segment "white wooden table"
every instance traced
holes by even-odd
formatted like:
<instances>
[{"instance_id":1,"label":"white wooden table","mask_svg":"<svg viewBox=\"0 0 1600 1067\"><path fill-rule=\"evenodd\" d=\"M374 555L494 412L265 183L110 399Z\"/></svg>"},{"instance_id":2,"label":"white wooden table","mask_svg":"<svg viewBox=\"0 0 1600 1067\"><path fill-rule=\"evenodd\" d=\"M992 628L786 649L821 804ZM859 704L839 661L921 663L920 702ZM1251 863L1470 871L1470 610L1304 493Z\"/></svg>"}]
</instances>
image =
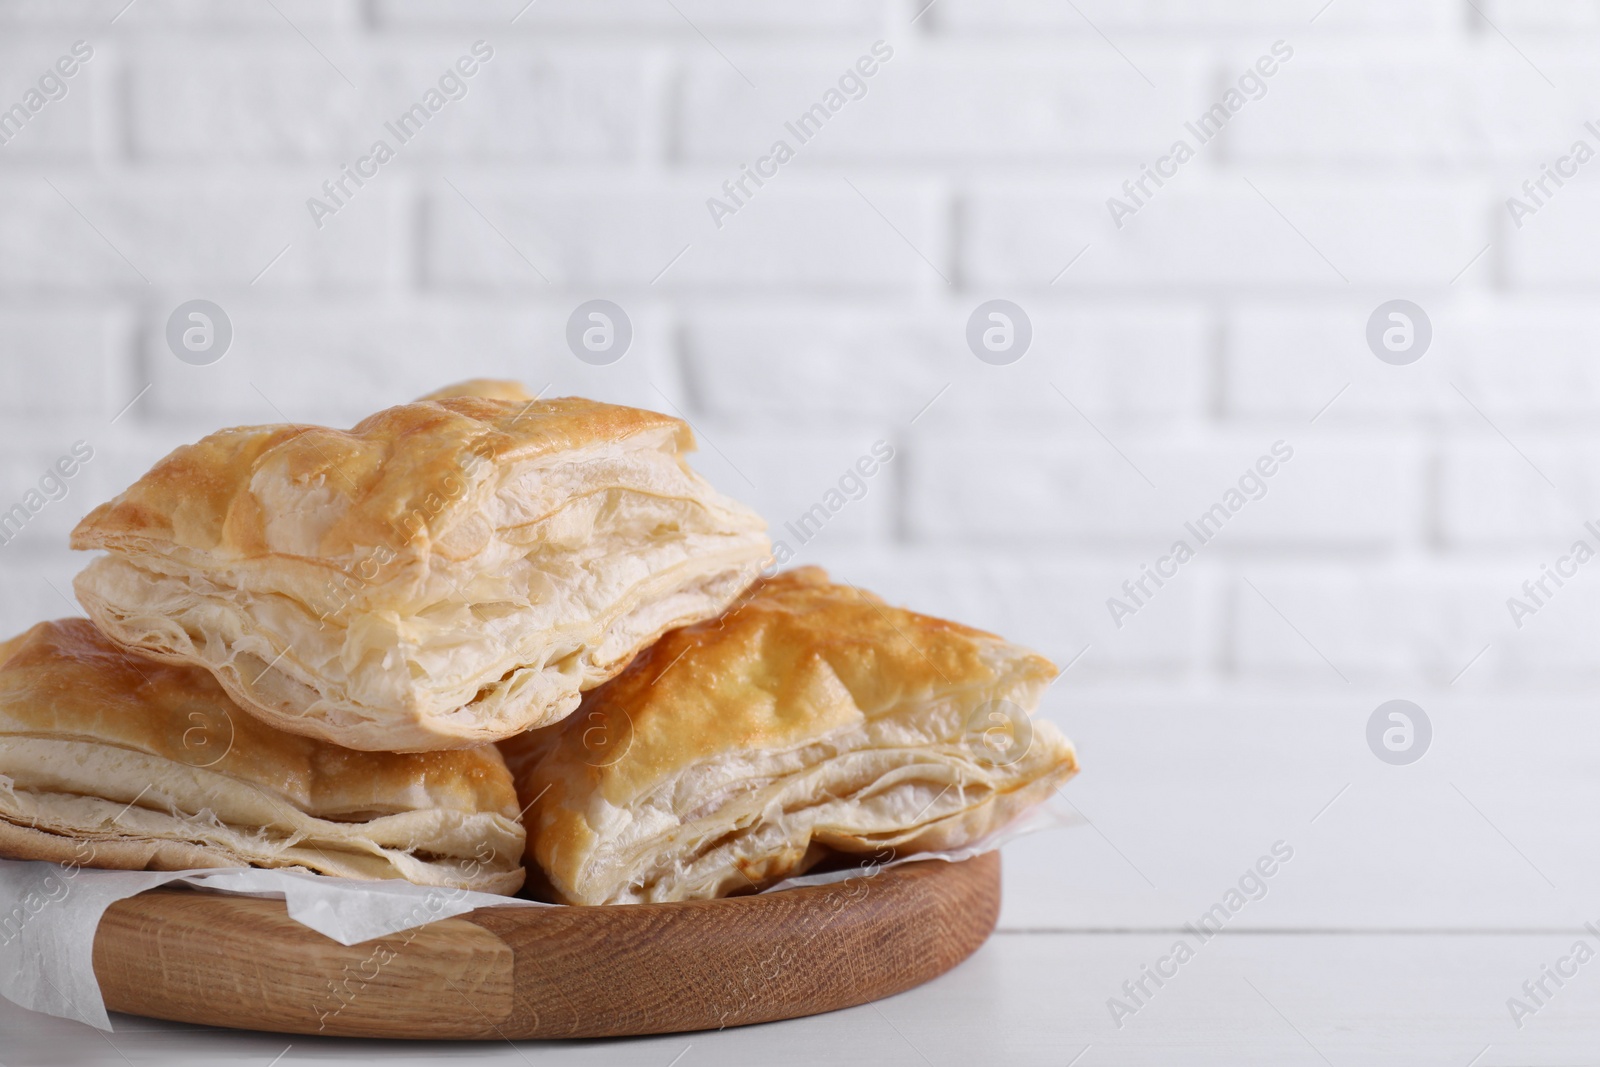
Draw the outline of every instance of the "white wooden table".
<instances>
[{"instance_id":1,"label":"white wooden table","mask_svg":"<svg viewBox=\"0 0 1600 1067\"><path fill-rule=\"evenodd\" d=\"M1110 1064L1437 1065L1441 1067L1600 1064L1600 956L1587 962L1518 1027L1506 1003L1542 974L1582 938L1599 953L1600 901L1600 851L1593 844L1600 799L1600 720L1587 699L1516 706L1469 695L1429 702L1437 726L1433 752L1412 767L1386 767L1368 752L1362 731L1384 692L1175 705L1120 700L1062 687L1053 714L1081 746L1086 770L1062 795L1090 824L1027 838L1005 848L1002 929L970 960L939 980L890 1000L820 1017L719 1032L606 1042L424 1045L366 1042L207 1030L118 1016L112 1035L0 1004L0 1065L143 1065L313 1063L671 1064L846 1065ZM1186 933L1280 839L1295 850L1269 880L1266 895L1247 904L1119 1028L1106 1004Z\"/></svg>"},{"instance_id":2,"label":"white wooden table","mask_svg":"<svg viewBox=\"0 0 1600 1067\"><path fill-rule=\"evenodd\" d=\"M977 955L943 978L890 1000L818 1017L724 1031L616 1041L430 1044L355 1041L201 1029L116 1015L114 1035L0 1004L0 1061L12 1067L58 1065L164 1065L277 1064L389 1063L580 1064L656 1067L754 1063L763 1065L1012 1064L1093 1067L1104 1064L1436 1064L1448 1067L1600 1063L1600 960L1592 961L1518 1030L1504 1003L1520 984L1562 954L1578 934L1556 932L1512 934L1222 934L1206 944L1119 1029L1105 1006L1108 997L1171 944L1174 933L1018 933L998 933Z\"/></svg>"}]
</instances>

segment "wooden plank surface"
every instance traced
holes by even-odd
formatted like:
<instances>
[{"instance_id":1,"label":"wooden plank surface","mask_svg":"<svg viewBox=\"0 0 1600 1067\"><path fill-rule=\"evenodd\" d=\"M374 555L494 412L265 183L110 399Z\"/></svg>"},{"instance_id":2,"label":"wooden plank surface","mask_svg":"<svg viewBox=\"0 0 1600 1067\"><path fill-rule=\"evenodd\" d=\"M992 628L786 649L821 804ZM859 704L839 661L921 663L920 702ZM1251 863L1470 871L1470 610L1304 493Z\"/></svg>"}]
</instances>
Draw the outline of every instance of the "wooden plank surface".
<instances>
[{"instance_id":1,"label":"wooden plank surface","mask_svg":"<svg viewBox=\"0 0 1600 1067\"><path fill-rule=\"evenodd\" d=\"M103 918L95 942L95 967L109 1009L154 1017L268 1030L408 1038L480 1038L493 1033L486 1019L503 1020L512 1013L513 952L500 938L465 918L448 919L354 946L343 946L288 918L282 901L179 890L155 890L112 905ZM475 1010L439 1011L441 999L469 1002Z\"/></svg>"},{"instance_id":2,"label":"wooden plank surface","mask_svg":"<svg viewBox=\"0 0 1600 1067\"><path fill-rule=\"evenodd\" d=\"M1505 1002L1571 947L1578 931L1541 934L1223 934L1202 946L1119 1030L1105 1003L1169 948L1174 934L997 934L967 961L938 979L886 1000L819 1016L727 1030L596 1042L383 1042L206 1029L127 1016L114 1016L117 1032L105 1036L77 1023L30 1014L0 1001L0 1060L14 1067L196 1067L223 1063L279 1066L468 1062L485 1067L669 1067L759 1063L767 1067L879 1067L883 1064L962 1067L983 1063L1087 1067L1114 1065L1221 1064L1269 1067L1438 1064L1442 1067L1594 1064L1600 1041L1600 961L1590 961L1518 1029Z\"/></svg>"},{"instance_id":3,"label":"wooden plank surface","mask_svg":"<svg viewBox=\"0 0 1600 1067\"><path fill-rule=\"evenodd\" d=\"M1600 722L1591 700L1510 704L1465 694L1425 701L1435 732L1428 755L1410 766L1384 765L1367 748L1364 725L1379 702L1405 693L1360 690L1329 696L1258 696L1178 705L1076 689L1070 674L1052 689L1053 717L1078 744L1084 769L1053 803L1071 814L1073 805L1094 824L1025 838L1006 849L1008 884L1001 929L1121 929L1177 926L1207 911L1279 839L1296 853L1235 922L1266 929L1542 929L1600 917L1600 851L1575 846L1573 827L1600 813Z\"/></svg>"},{"instance_id":4,"label":"wooden plank surface","mask_svg":"<svg viewBox=\"0 0 1600 1067\"><path fill-rule=\"evenodd\" d=\"M108 1009L182 1022L334 1036L500 1040L618 1036L723 1028L826 1012L890 996L940 975L970 955L994 929L1000 899L999 855L991 853L959 863L934 861L899 866L825 885L721 900L590 908L489 909L353 946L342 946L289 919L282 901L177 890L154 890L111 906L95 941L95 968Z\"/></svg>"}]
</instances>

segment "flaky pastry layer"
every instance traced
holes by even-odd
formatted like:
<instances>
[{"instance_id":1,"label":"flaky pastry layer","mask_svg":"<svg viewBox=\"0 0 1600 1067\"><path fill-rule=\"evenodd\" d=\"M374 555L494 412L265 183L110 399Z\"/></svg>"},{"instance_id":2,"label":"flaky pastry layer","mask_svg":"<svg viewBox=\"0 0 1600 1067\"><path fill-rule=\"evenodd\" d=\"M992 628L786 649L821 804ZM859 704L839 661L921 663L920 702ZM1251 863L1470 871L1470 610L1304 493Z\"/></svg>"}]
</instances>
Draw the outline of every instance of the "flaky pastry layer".
<instances>
[{"instance_id":1,"label":"flaky pastry layer","mask_svg":"<svg viewBox=\"0 0 1600 1067\"><path fill-rule=\"evenodd\" d=\"M669 629L716 615L755 578L770 549L760 517L720 494L690 469L683 456L694 446L687 424L664 415L578 399L528 400L510 383L472 382L440 392L452 394L383 411L347 431L289 425L222 431L170 455L121 496L89 514L73 534L74 548L107 550L75 582L79 600L106 633L128 648L209 668L236 701L274 726L364 750L414 751L474 745L555 722L575 710L582 692L613 676L641 649Z\"/></svg>"},{"instance_id":2,"label":"flaky pastry layer","mask_svg":"<svg viewBox=\"0 0 1600 1067\"><path fill-rule=\"evenodd\" d=\"M810 567L761 582L723 617L670 633L635 660L623 674L592 692L569 722L502 743L528 811L529 855L556 894L569 903L598 904L709 898L765 887L808 868L830 852L901 856L960 847L1004 826L1045 799L1077 770L1073 748L1049 722L1029 718L1056 669L1048 660L986 633L889 606L870 594L830 583L822 571Z\"/></svg>"},{"instance_id":3,"label":"flaky pastry layer","mask_svg":"<svg viewBox=\"0 0 1600 1067\"><path fill-rule=\"evenodd\" d=\"M153 660L118 648L83 619L41 624L0 647L0 855L114 868L297 867L328 875L368 879L401 878L421 884L512 894L522 883L523 835L510 774L494 747L412 755L356 752L274 729L241 712L207 671Z\"/></svg>"}]
</instances>

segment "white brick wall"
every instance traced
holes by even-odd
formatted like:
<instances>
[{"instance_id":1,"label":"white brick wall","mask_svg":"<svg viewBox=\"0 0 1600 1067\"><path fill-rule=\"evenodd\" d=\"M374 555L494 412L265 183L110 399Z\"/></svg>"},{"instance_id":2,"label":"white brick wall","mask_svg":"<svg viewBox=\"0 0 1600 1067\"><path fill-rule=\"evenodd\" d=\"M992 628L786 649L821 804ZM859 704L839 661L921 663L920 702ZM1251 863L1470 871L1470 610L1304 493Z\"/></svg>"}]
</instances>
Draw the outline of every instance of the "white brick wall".
<instances>
[{"instance_id":1,"label":"white brick wall","mask_svg":"<svg viewBox=\"0 0 1600 1067\"><path fill-rule=\"evenodd\" d=\"M993 628L1076 666L1049 694L1046 709L1085 741L1085 763L1134 780L1081 787L1113 838L1209 787L1205 767L1224 766L1245 790L1256 713L1220 713L1218 730L1186 726L1179 754L1148 726L1208 709L1283 708L1272 729L1283 745L1321 746L1335 728L1298 702L1341 708L1337 756L1304 790L1319 804L1367 758L1359 726L1389 696L1485 708L1581 698L1593 684L1600 572L1581 574L1519 631L1504 603L1599 516L1600 161L1587 166L1517 228L1504 202L1600 120L1600 16L1581 2L1179 0L819 0L804 5L703 0L277 1L275 5L173 0L0 1L0 109L9 108L76 39L93 42L94 60L0 152L0 510L11 506L76 439L94 442L96 460L0 554L0 622L7 633L59 612L75 562L63 544L72 522L172 447L221 424L290 418L344 423L457 378L486 374L685 414L702 433L701 469L780 525L805 511L875 439L893 442L897 458L801 554L896 600ZM1296 456L1156 598L1118 629L1105 604L1279 438ZM453 101L319 229L305 203L480 38L496 52ZM1280 38L1295 57L1119 229L1106 205ZM853 99L719 227L706 204L880 38L896 50ZM167 314L194 296L217 300L233 318L234 348L213 367L180 364L162 341ZM597 296L621 302L636 328L626 359L593 368L566 351L563 325L577 303ZM1015 299L1032 318L1033 348L1012 366L979 363L964 341L967 316L989 298ZM1434 324L1431 351L1411 367L1379 363L1364 342L1368 315L1393 297L1418 301ZM1482 775L1487 741L1440 713L1441 759ZM1117 855L1087 850L1091 901L1128 889ZM1171 875L1188 847L1168 837L1122 843ZM1061 915L1042 887L1016 915ZM1192 768L1141 786L1140 765ZM1480 848L1482 824L1461 825L1461 849ZM1100 708L1161 708L1125 719Z\"/></svg>"},{"instance_id":2,"label":"white brick wall","mask_svg":"<svg viewBox=\"0 0 1600 1067\"><path fill-rule=\"evenodd\" d=\"M1170 126L1167 114L1199 111L1209 67L1198 52L1165 47L1147 63L1147 71L1162 87L1163 107L1131 111L1125 106L1130 92L1146 88L1112 51L1088 42L1042 48L1021 41L906 40L902 30L884 42L895 50L864 83L865 95L849 104L804 151L804 155L840 161L866 160L903 163L934 159L960 164L1137 158L1148 146L1165 142ZM868 54L869 39L853 50L841 46L750 53L748 64L762 73L753 93L736 73L714 56L692 63L683 83L682 150L687 159L742 160L783 134L782 125L804 111L862 55Z\"/></svg>"}]
</instances>

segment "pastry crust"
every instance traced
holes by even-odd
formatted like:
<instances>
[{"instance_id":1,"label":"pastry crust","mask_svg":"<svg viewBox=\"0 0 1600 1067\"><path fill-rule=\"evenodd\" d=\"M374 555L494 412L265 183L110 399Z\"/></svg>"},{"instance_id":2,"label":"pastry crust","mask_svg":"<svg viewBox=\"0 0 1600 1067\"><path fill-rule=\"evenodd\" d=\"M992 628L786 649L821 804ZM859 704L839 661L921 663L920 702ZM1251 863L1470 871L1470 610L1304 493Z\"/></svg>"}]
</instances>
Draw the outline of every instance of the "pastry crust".
<instances>
[{"instance_id":1,"label":"pastry crust","mask_svg":"<svg viewBox=\"0 0 1600 1067\"><path fill-rule=\"evenodd\" d=\"M478 397L492 399L526 402L535 399L520 382L506 380L481 378L468 380L445 387L421 397L419 401L432 401L463 397Z\"/></svg>"},{"instance_id":2,"label":"pastry crust","mask_svg":"<svg viewBox=\"0 0 1600 1067\"><path fill-rule=\"evenodd\" d=\"M818 568L803 568L760 583L725 616L667 634L612 681L587 695L579 712L558 727L502 742L526 807L530 858L566 903L599 904L708 898L764 887L806 869L829 851L899 855L959 847L1003 826L1050 795L1077 767L1071 744L1048 722L1028 718L1057 669L1048 660L984 632L899 609L848 586L834 585Z\"/></svg>"},{"instance_id":3,"label":"pastry crust","mask_svg":"<svg viewBox=\"0 0 1600 1067\"><path fill-rule=\"evenodd\" d=\"M716 615L755 578L770 549L760 517L713 490L683 458L694 445L688 425L665 415L575 398L534 401L508 383L474 382L442 391L461 394L390 408L345 431L307 426L270 426L224 430L172 453L122 495L90 513L72 534L73 548L106 550L74 583L83 606L105 633L128 648L209 668L238 703L274 726L363 750L417 751L480 744L557 721L577 707L581 692L602 683L666 630Z\"/></svg>"},{"instance_id":4,"label":"pastry crust","mask_svg":"<svg viewBox=\"0 0 1600 1067\"><path fill-rule=\"evenodd\" d=\"M138 656L116 647L84 619L39 624L0 650L0 855L102 868L172 870L200 867L297 867L328 875L367 879L401 878L421 884L511 894L521 887L523 838L511 775L494 746L452 752L401 754L356 752L274 729L239 711L208 672Z\"/></svg>"}]
</instances>

